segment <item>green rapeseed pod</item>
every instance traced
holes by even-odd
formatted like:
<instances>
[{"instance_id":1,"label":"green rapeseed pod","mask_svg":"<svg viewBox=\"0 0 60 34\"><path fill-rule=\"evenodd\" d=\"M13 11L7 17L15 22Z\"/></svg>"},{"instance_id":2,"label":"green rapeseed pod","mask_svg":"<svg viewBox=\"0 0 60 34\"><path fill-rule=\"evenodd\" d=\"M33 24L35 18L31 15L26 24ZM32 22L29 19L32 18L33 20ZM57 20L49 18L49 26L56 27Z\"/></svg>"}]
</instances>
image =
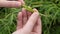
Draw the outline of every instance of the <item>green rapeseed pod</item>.
<instances>
[{"instance_id":1,"label":"green rapeseed pod","mask_svg":"<svg viewBox=\"0 0 60 34\"><path fill-rule=\"evenodd\" d=\"M28 11L33 13L34 12L32 7L25 5L21 6L26 9ZM46 15L39 13L41 16L46 16Z\"/></svg>"},{"instance_id":2,"label":"green rapeseed pod","mask_svg":"<svg viewBox=\"0 0 60 34\"><path fill-rule=\"evenodd\" d=\"M23 9L24 8L30 12L34 13L32 12L34 12L32 7L25 5L23 5Z\"/></svg>"}]
</instances>

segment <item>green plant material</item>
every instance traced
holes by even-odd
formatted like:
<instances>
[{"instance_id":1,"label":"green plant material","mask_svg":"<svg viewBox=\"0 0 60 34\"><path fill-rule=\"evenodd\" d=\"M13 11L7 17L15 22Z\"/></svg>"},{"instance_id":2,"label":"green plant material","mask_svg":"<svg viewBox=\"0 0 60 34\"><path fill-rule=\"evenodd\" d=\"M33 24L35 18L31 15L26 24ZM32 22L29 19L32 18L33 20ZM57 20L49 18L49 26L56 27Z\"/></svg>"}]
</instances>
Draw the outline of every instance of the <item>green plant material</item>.
<instances>
[{"instance_id":1,"label":"green plant material","mask_svg":"<svg viewBox=\"0 0 60 34\"><path fill-rule=\"evenodd\" d=\"M32 9L34 8L36 8L39 12L41 17L42 25L42 34L60 34L60 0L24 0L27 7L28 6L32 7ZM12 34L12 31L13 33L16 29L16 27L17 23L16 25L17 21L16 23L17 19L17 15L19 11L20 13L21 9L19 8L20 9L14 8L0 8L0 34ZM30 8L29 8L30 9L25 9L29 11L32 10Z\"/></svg>"},{"instance_id":2,"label":"green plant material","mask_svg":"<svg viewBox=\"0 0 60 34\"><path fill-rule=\"evenodd\" d=\"M30 6L24 5L23 4L23 8L24 8L29 11L33 13L34 12L32 8Z\"/></svg>"},{"instance_id":3,"label":"green plant material","mask_svg":"<svg viewBox=\"0 0 60 34\"><path fill-rule=\"evenodd\" d=\"M26 9L28 11L33 13L34 12L32 7L25 5L21 6ZM46 15L42 15L44 14L38 13L42 16L44 16L49 17Z\"/></svg>"}]
</instances>

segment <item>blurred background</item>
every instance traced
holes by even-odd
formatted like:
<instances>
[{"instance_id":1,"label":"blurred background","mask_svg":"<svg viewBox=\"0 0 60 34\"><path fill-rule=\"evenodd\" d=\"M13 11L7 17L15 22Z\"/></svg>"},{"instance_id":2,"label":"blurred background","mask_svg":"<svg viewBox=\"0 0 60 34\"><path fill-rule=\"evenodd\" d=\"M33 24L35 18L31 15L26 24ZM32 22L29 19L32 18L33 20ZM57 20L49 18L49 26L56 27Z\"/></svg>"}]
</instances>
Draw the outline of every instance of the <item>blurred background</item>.
<instances>
[{"instance_id":1,"label":"blurred background","mask_svg":"<svg viewBox=\"0 0 60 34\"><path fill-rule=\"evenodd\" d=\"M42 29L43 27L42 31L43 29L42 34L60 34L60 0L24 0L26 4L27 5L33 7L31 8L36 8L39 12L41 17L42 23ZM13 33L16 29L16 24L17 22L16 21L18 12L22 11L21 10L21 8L6 8L2 7L1 9L0 7L0 34L12 34L12 31Z\"/></svg>"}]
</instances>

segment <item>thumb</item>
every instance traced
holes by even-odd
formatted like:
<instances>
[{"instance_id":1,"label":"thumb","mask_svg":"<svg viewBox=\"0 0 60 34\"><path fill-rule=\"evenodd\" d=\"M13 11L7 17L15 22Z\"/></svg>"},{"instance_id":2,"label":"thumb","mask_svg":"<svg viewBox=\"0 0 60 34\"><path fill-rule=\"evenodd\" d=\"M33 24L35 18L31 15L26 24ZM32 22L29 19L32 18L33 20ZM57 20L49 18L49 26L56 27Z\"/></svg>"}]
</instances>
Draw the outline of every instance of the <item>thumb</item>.
<instances>
[{"instance_id":1,"label":"thumb","mask_svg":"<svg viewBox=\"0 0 60 34\"><path fill-rule=\"evenodd\" d=\"M31 32L37 20L39 15L38 12L34 12L29 19L23 28L23 30L26 32L24 33L28 32L27 33Z\"/></svg>"}]
</instances>

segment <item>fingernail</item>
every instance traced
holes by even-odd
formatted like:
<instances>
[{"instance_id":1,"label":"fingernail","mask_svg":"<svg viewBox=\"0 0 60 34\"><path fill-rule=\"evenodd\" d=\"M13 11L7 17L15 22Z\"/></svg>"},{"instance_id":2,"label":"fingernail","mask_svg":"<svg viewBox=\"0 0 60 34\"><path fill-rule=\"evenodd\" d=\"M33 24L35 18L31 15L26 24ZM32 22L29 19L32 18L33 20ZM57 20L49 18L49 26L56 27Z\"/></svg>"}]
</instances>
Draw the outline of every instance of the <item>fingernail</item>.
<instances>
[{"instance_id":1,"label":"fingernail","mask_svg":"<svg viewBox=\"0 0 60 34\"><path fill-rule=\"evenodd\" d=\"M17 2L16 5L18 7L20 7L21 6L21 2Z\"/></svg>"},{"instance_id":2,"label":"fingernail","mask_svg":"<svg viewBox=\"0 0 60 34\"><path fill-rule=\"evenodd\" d=\"M24 10L25 10L25 8L21 8Z\"/></svg>"},{"instance_id":3,"label":"fingernail","mask_svg":"<svg viewBox=\"0 0 60 34\"><path fill-rule=\"evenodd\" d=\"M34 10L33 8L34 12L38 12L38 10L34 8Z\"/></svg>"},{"instance_id":4,"label":"fingernail","mask_svg":"<svg viewBox=\"0 0 60 34\"><path fill-rule=\"evenodd\" d=\"M22 12L25 12L26 11L25 8L22 8Z\"/></svg>"},{"instance_id":5,"label":"fingernail","mask_svg":"<svg viewBox=\"0 0 60 34\"><path fill-rule=\"evenodd\" d=\"M35 15L33 16L39 16L39 13L37 12L32 13Z\"/></svg>"}]
</instances>

